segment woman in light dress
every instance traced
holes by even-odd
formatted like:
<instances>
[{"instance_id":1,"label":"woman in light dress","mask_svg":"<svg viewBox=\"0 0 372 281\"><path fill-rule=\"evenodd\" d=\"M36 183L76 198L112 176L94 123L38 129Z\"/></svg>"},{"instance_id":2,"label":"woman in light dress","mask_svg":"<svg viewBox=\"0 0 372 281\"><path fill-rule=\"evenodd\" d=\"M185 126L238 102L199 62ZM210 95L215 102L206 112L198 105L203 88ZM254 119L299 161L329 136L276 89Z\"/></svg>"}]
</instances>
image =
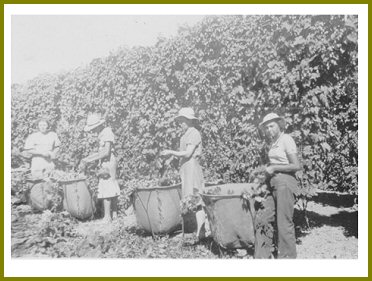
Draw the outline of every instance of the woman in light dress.
<instances>
[{"instance_id":1,"label":"woman in light dress","mask_svg":"<svg viewBox=\"0 0 372 281\"><path fill-rule=\"evenodd\" d=\"M111 128L105 125L105 119L98 113L95 113L88 115L87 123L84 129L87 132L92 132L98 134L99 146L98 152L92 154L81 160L80 170L84 169L87 163L99 161L100 170L98 174L99 179L97 199L103 199L104 213L103 222L111 222L111 220L117 218L117 199L120 193L119 185L116 176L117 161L116 161L114 145L115 141L115 137Z\"/></svg>"},{"instance_id":2,"label":"woman in light dress","mask_svg":"<svg viewBox=\"0 0 372 281\"><path fill-rule=\"evenodd\" d=\"M169 150L165 150L161 152L162 157L171 155L180 158L180 173L182 185L182 197L184 198L189 195L196 195L204 189L204 181L202 169L199 160L202 153L202 142L201 135L197 127L196 129L198 121L192 108L182 108L179 112L178 116L175 119L180 125L184 133L180 141L180 147L179 151ZM197 228L196 236L199 237L201 228L206 221L206 215L203 209L201 209L196 212Z\"/></svg>"}]
</instances>

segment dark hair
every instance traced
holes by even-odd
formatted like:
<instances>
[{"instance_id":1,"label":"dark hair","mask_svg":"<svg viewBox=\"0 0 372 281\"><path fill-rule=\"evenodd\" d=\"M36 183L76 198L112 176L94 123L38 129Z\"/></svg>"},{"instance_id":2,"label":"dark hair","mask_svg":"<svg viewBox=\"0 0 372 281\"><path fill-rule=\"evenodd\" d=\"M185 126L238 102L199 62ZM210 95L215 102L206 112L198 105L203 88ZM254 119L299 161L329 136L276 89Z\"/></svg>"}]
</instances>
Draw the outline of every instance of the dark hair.
<instances>
[{"instance_id":1,"label":"dark hair","mask_svg":"<svg viewBox=\"0 0 372 281\"><path fill-rule=\"evenodd\" d=\"M273 121L276 122L278 125L282 133L285 129L286 125L286 124L285 120L281 119Z\"/></svg>"},{"instance_id":2,"label":"dark hair","mask_svg":"<svg viewBox=\"0 0 372 281\"><path fill-rule=\"evenodd\" d=\"M97 132L101 131L108 126L107 121L106 119L104 122L91 130L92 131L97 131L95 132L99 131Z\"/></svg>"},{"instance_id":3,"label":"dark hair","mask_svg":"<svg viewBox=\"0 0 372 281\"><path fill-rule=\"evenodd\" d=\"M194 127L195 128L199 131L201 131L202 128L201 127L200 121L196 119L194 119L193 118L192 123Z\"/></svg>"}]
</instances>

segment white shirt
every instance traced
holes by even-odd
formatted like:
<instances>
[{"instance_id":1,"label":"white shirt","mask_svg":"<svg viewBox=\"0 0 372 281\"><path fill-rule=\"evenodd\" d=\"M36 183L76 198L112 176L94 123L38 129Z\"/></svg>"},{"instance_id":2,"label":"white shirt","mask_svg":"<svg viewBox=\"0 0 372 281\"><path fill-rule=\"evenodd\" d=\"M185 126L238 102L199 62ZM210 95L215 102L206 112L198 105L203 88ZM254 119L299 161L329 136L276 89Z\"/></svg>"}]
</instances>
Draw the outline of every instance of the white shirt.
<instances>
[{"instance_id":1,"label":"white shirt","mask_svg":"<svg viewBox=\"0 0 372 281\"><path fill-rule=\"evenodd\" d=\"M37 132L32 134L26 139L25 146L25 150L35 149L41 153L52 152L56 147L60 146L60 140L55 132L49 132L45 134ZM41 175L45 171L50 170L54 168L54 164L50 158L46 158L39 156L33 156L31 163L31 173L37 176Z\"/></svg>"},{"instance_id":2,"label":"white shirt","mask_svg":"<svg viewBox=\"0 0 372 281\"><path fill-rule=\"evenodd\" d=\"M284 165L289 163L288 155L291 154L296 154L297 152L297 148L295 143L293 139L290 135L282 133L281 134L277 140L271 144L271 146L268 155L270 162L270 164L279 164Z\"/></svg>"}]
</instances>

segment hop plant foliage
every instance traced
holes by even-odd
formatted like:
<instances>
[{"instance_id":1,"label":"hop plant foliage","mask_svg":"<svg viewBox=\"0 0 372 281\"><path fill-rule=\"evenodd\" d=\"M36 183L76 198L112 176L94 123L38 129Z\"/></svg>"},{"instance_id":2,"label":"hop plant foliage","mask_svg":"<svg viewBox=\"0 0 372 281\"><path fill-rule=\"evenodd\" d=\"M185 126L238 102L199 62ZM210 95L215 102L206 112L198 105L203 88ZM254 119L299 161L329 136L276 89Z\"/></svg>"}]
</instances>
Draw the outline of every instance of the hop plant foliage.
<instances>
[{"instance_id":1,"label":"hop plant foliage","mask_svg":"<svg viewBox=\"0 0 372 281\"><path fill-rule=\"evenodd\" d=\"M182 28L177 36L170 39L160 38L154 46L144 47L123 48L103 58L95 59L88 66L57 75L50 74L37 77L22 85L12 84L12 147L22 149L25 139L37 126L31 122L41 116L47 116L62 142L61 159L77 165L80 159L92 152L95 139L83 131L85 116L89 111L98 110L107 113L107 122L112 128L116 137L115 145L118 161L118 178L124 181L145 176L161 179L164 168L157 165L159 152L166 148L178 149L181 131L173 119L180 107L192 106L199 116L203 141L203 167L209 174L218 175L226 182L248 182L248 172L265 161L262 152L264 137L256 128L265 114L273 111L284 116L287 123L287 130L295 139L306 176L304 180L308 186L357 193L358 137L358 17L349 15L289 16L260 15L256 16L209 16L195 26ZM177 171L179 167L177 161L169 163L169 170ZM11 160L14 166L19 162Z\"/></svg>"}]
</instances>

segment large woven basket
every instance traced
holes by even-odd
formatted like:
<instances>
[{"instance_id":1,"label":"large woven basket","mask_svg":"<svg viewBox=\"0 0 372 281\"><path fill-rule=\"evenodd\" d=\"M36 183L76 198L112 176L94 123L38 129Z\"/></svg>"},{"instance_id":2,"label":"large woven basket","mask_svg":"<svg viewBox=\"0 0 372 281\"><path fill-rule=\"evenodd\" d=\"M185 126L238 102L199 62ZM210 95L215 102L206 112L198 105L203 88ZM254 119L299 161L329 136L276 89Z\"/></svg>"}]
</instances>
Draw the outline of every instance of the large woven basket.
<instances>
[{"instance_id":1,"label":"large woven basket","mask_svg":"<svg viewBox=\"0 0 372 281\"><path fill-rule=\"evenodd\" d=\"M181 219L180 202L182 194L181 189L181 184L171 186L148 188L140 188L135 191L133 198L133 202L137 223L144 230L152 234L163 234L170 233L178 228L181 224Z\"/></svg>"},{"instance_id":2,"label":"large woven basket","mask_svg":"<svg viewBox=\"0 0 372 281\"><path fill-rule=\"evenodd\" d=\"M222 248L246 248L254 245L255 236L254 231L253 218L251 212L251 202L244 200L241 196L242 191L249 189L249 185L244 183L240 184L226 184L218 185L222 191L217 195L202 193L201 196L205 204L205 209L208 217L213 238Z\"/></svg>"}]
</instances>

